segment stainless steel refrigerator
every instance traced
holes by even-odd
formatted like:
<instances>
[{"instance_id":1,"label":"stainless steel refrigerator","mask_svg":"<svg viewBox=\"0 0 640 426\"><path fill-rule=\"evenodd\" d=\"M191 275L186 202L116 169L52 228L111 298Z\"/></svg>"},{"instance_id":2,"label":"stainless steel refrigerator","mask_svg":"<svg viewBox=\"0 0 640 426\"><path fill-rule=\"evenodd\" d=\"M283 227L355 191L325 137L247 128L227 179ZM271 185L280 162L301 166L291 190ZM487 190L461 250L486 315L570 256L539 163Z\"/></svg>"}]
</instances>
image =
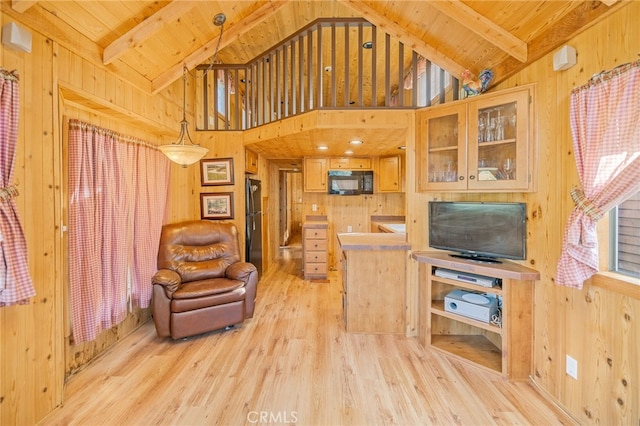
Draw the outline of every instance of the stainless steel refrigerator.
<instances>
[{"instance_id":1,"label":"stainless steel refrigerator","mask_svg":"<svg viewBox=\"0 0 640 426\"><path fill-rule=\"evenodd\" d=\"M261 198L261 181L247 177L245 183L246 199L246 261L253 263L258 270L259 277L262 275L262 221Z\"/></svg>"}]
</instances>

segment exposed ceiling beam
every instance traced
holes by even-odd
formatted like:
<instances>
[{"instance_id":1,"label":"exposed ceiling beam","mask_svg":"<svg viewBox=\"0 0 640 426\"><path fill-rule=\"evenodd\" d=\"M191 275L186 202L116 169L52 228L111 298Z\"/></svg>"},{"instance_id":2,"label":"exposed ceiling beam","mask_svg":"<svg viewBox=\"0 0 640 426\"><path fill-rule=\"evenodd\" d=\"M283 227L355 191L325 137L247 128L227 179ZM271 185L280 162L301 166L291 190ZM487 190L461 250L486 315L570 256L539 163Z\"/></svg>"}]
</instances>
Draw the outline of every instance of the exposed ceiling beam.
<instances>
[{"instance_id":1,"label":"exposed ceiling beam","mask_svg":"<svg viewBox=\"0 0 640 426\"><path fill-rule=\"evenodd\" d=\"M433 7L456 21L521 62L527 62L527 44L499 26L492 21L458 0L440 0L428 2L429 6Z\"/></svg>"},{"instance_id":2,"label":"exposed ceiling beam","mask_svg":"<svg viewBox=\"0 0 640 426\"><path fill-rule=\"evenodd\" d=\"M37 3L37 1L25 0L12 0L11 5L12 9L20 13L23 13L31 7Z\"/></svg>"},{"instance_id":3,"label":"exposed ceiling beam","mask_svg":"<svg viewBox=\"0 0 640 426\"><path fill-rule=\"evenodd\" d=\"M167 23L175 20L195 6L195 3L183 1L173 1L139 24L132 28L105 48L103 54L103 62L105 65L110 63L126 52L129 49L141 44L159 30Z\"/></svg>"},{"instance_id":4,"label":"exposed ceiling beam","mask_svg":"<svg viewBox=\"0 0 640 426\"><path fill-rule=\"evenodd\" d=\"M404 27L390 20L368 5L363 2L355 0L337 0L358 13L364 18L379 29L396 38L401 41L404 45L412 49L457 78L465 71L465 68L434 47L427 44L421 39L412 34Z\"/></svg>"},{"instance_id":5,"label":"exposed ceiling beam","mask_svg":"<svg viewBox=\"0 0 640 426\"><path fill-rule=\"evenodd\" d=\"M509 57L493 69L495 77L492 85L498 84L528 66L528 65L566 43L577 35L599 22L633 0L621 0L610 6L606 6L600 2L582 2L570 12L557 21L554 26L550 28L539 36L529 42L529 62L524 64L517 61L513 58ZM589 52L582 52L588 55ZM578 51L578 56L582 53Z\"/></svg>"},{"instance_id":6,"label":"exposed ceiling beam","mask_svg":"<svg viewBox=\"0 0 640 426\"><path fill-rule=\"evenodd\" d=\"M191 69L207 60L214 52L218 41L218 37L216 37L161 74L152 81L152 92L156 93L169 85L181 76L183 71L183 64L186 64L187 68ZM287 1L272 1L262 4L250 14L224 31L219 48L222 49L234 41L241 35L262 23L281 7L287 4Z\"/></svg>"},{"instance_id":7,"label":"exposed ceiling beam","mask_svg":"<svg viewBox=\"0 0 640 426\"><path fill-rule=\"evenodd\" d=\"M43 7L43 2L24 13L20 13L7 5L10 3L2 2L2 9L0 13L3 18L9 17L17 22L22 23L31 31L37 32L63 47L74 56L85 59L91 63L100 64L102 54L101 49L93 41L59 17ZM109 65L110 71L124 81L146 92L150 92L151 86L149 79L141 75L138 70L132 69L130 65L123 62ZM53 60L57 60L60 56L54 55Z\"/></svg>"}]
</instances>

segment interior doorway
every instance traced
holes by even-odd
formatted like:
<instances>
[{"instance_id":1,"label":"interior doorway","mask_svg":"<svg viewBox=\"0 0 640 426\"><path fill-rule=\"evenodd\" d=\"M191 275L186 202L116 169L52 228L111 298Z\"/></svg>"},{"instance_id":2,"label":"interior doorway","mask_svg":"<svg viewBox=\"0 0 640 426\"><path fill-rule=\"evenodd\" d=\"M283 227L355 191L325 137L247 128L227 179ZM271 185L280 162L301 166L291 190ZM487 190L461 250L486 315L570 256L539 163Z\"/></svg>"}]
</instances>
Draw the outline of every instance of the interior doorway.
<instances>
[{"instance_id":1,"label":"interior doorway","mask_svg":"<svg viewBox=\"0 0 640 426\"><path fill-rule=\"evenodd\" d=\"M298 171L279 170L279 198L280 202L279 211L279 226L278 239L280 247L301 245L302 211L302 173Z\"/></svg>"}]
</instances>

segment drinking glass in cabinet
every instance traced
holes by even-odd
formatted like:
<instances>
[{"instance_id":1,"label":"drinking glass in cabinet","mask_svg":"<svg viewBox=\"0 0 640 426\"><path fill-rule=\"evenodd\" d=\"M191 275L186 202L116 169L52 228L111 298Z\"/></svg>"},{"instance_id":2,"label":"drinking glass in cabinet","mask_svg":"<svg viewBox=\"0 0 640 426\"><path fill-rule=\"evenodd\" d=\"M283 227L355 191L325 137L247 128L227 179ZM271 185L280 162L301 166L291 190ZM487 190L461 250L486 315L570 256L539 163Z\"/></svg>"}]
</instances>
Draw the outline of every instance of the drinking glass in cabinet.
<instances>
[{"instance_id":1,"label":"drinking glass in cabinet","mask_svg":"<svg viewBox=\"0 0 640 426\"><path fill-rule=\"evenodd\" d=\"M510 103L480 110L478 112L478 143L507 141L514 138L516 133L516 103Z\"/></svg>"},{"instance_id":2,"label":"drinking glass in cabinet","mask_svg":"<svg viewBox=\"0 0 640 426\"><path fill-rule=\"evenodd\" d=\"M511 158L507 158L504 160L503 169L503 174L505 179L513 179L515 171L515 162Z\"/></svg>"},{"instance_id":3,"label":"drinking glass in cabinet","mask_svg":"<svg viewBox=\"0 0 640 426\"><path fill-rule=\"evenodd\" d=\"M478 142L481 143L487 141L485 140L486 136L485 131L487 127L487 124L485 118L486 117L480 116L478 118Z\"/></svg>"},{"instance_id":4,"label":"drinking glass in cabinet","mask_svg":"<svg viewBox=\"0 0 640 426\"><path fill-rule=\"evenodd\" d=\"M449 160L438 166L431 164L429 170L429 182L453 182L457 181L457 166L455 162L451 160Z\"/></svg>"}]
</instances>

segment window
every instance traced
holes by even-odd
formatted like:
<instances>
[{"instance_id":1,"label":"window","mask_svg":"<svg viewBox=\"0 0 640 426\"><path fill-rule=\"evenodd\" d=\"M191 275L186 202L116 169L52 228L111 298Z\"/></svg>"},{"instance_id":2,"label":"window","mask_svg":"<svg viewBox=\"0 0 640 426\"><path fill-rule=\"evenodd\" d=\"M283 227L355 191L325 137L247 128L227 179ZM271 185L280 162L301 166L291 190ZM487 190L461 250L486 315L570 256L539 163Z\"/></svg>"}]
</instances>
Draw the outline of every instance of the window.
<instances>
[{"instance_id":1,"label":"window","mask_svg":"<svg viewBox=\"0 0 640 426\"><path fill-rule=\"evenodd\" d=\"M636 277L640 277L640 191L632 197L611 210L610 217L610 269L625 275Z\"/></svg>"},{"instance_id":2,"label":"window","mask_svg":"<svg viewBox=\"0 0 640 426\"><path fill-rule=\"evenodd\" d=\"M223 79L218 78L217 80L216 89L217 93L216 97L217 101L217 113L223 116L226 116L227 95L227 91L225 85L225 83Z\"/></svg>"},{"instance_id":3,"label":"window","mask_svg":"<svg viewBox=\"0 0 640 426\"><path fill-rule=\"evenodd\" d=\"M427 106L434 102L440 95L441 88L444 90L448 89L451 83L451 79L448 72L442 72L443 70L438 66L434 64L429 64L431 66L418 74L418 106ZM431 97L429 104L427 101L427 95ZM427 73L429 69L429 78L426 77ZM429 86L430 90L427 90L427 83Z\"/></svg>"}]
</instances>

